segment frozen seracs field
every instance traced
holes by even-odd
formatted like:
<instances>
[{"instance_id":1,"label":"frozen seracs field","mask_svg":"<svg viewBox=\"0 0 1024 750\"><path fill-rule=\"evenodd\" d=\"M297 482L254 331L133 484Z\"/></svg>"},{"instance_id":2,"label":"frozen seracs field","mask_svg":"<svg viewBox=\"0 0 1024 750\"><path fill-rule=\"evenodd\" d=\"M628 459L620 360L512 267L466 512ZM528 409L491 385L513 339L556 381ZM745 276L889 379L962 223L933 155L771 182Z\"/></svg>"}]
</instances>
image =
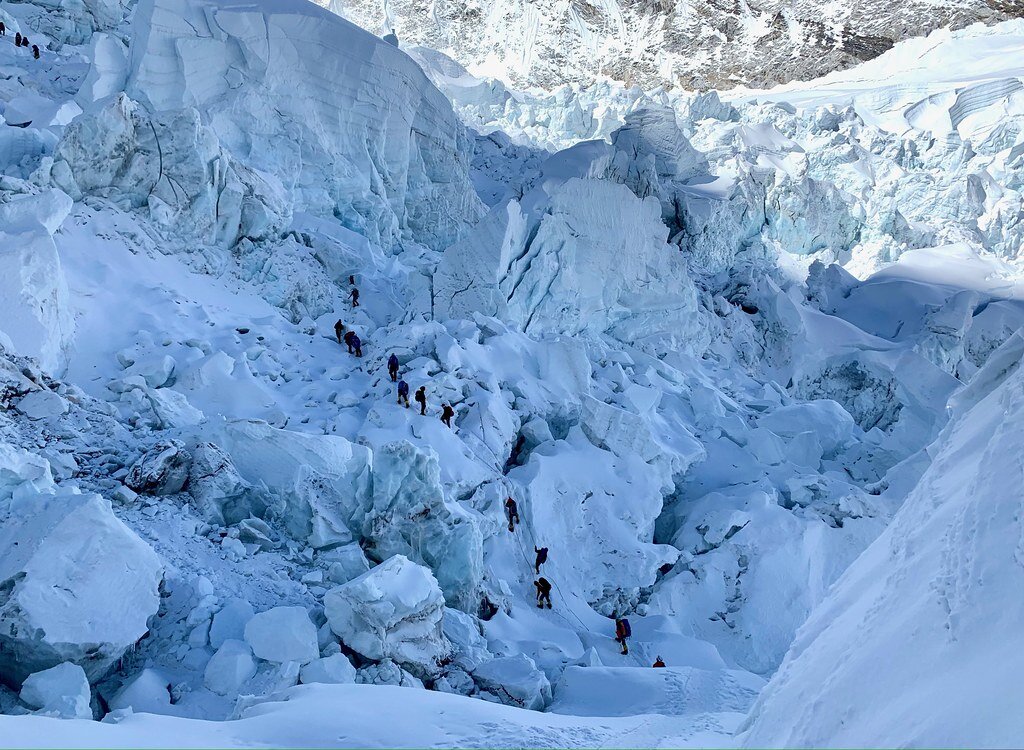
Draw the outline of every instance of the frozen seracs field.
<instances>
[{"instance_id":1,"label":"frozen seracs field","mask_svg":"<svg viewBox=\"0 0 1024 750\"><path fill-rule=\"evenodd\" d=\"M780 90L673 96L610 88L524 95L472 78L429 50L404 51L303 0L146 0L57 7L0 1L0 101L0 217L9 271L0 283L0 568L0 721L14 745L122 746L363 745L584 746L1011 743L1018 729L992 699L976 721L958 690L989 697L1016 667L1015 657L965 644L997 644L1011 621L990 588L1013 587L1012 484L991 469L1013 470L1015 376L1024 311L1018 282L1024 140L1019 23L946 34L896 48L874 67ZM392 352L412 389L427 386L428 414L400 405L384 364ZM550 550L539 572L554 584L551 609L534 607L535 548ZM982 494L1008 507L1006 529L978 521ZM338 317L364 341L359 359L333 338ZM625 656L613 639L615 615L628 616L634 633ZM9 42L15 32L42 46L40 60ZM951 706L940 718L923 706L940 692ZM520 524L509 533L505 498L518 502ZM451 429L437 419L443 402L456 410ZM968 64L988 44L1004 54ZM349 305L350 275L361 292L359 308ZM866 608L878 627L857 630Z\"/></svg>"}]
</instances>

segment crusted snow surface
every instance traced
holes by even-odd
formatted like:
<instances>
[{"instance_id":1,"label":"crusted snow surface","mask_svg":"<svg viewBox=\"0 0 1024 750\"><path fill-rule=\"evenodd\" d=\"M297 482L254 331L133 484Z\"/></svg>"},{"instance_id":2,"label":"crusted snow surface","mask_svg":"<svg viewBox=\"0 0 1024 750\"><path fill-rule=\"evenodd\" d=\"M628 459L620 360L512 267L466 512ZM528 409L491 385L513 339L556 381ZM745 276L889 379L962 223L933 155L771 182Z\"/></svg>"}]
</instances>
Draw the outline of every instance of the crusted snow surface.
<instances>
[{"instance_id":1,"label":"crusted snow surface","mask_svg":"<svg viewBox=\"0 0 1024 750\"><path fill-rule=\"evenodd\" d=\"M1023 38L1018 24L936 37L951 67L914 68L933 54L913 45L891 52L898 86L872 105L880 74L867 68L865 82L786 91L686 97L609 91L609 109L577 117L572 94L515 99L502 123L541 103L510 133L471 137L442 93L402 49L300 0L142 0L131 12L86 25L77 9L1 3L43 46L39 60L0 37L5 133L0 155L0 214L7 217L9 271L1 285L0 498L4 513L0 711L23 715L48 702L19 691L26 678L69 662L85 672L92 719L64 725L42 716L0 717L13 744L244 745L704 746L734 742L732 734L816 606L835 612L829 589L886 528L907 497L919 499L949 464L936 460L952 426L1016 367L1022 307L1017 265L1021 160L1019 92L1009 83L958 100L943 93L1018 76L1012 57L955 68L984 39L1009 51ZM393 353L411 390L425 387L426 410L400 403L385 364ZM82 680L64 680L51 692L58 713L84 715ZM337 320L362 339L360 357L334 338ZM615 615L633 624L627 655L613 639ZM537 607L535 580L551 582L551 606ZM920 737L940 726L922 709ZM463 116L473 108L441 82ZM499 88L477 91L482 113ZM506 499L519 508L510 532Z\"/></svg>"}]
</instances>

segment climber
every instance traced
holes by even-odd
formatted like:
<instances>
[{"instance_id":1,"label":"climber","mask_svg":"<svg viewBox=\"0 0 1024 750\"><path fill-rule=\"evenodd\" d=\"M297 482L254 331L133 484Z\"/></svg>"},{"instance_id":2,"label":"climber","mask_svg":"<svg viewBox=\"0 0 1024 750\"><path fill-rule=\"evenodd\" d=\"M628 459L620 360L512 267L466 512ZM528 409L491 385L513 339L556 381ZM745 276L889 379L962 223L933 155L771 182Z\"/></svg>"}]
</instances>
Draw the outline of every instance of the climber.
<instances>
[{"instance_id":1,"label":"climber","mask_svg":"<svg viewBox=\"0 0 1024 750\"><path fill-rule=\"evenodd\" d=\"M442 409L442 413L440 418L443 423L451 429L451 420L455 413L454 409L448 403L444 403Z\"/></svg>"},{"instance_id":2,"label":"climber","mask_svg":"<svg viewBox=\"0 0 1024 750\"><path fill-rule=\"evenodd\" d=\"M338 343L342 344L343 340L343 336L345 333L345 327L342 320L338 319L334 325L334 329Z\"/></svg>"},{"instance_id":3,"label":"climber","mask_svg":"<svg viewBox=\"0 0 1024 750\"><path fill-rule=\"evenodd\" d=\"M40 54L38 46L33 44L32 47L33 54L34 58L38 60L40 58Z\"/></svg>"},{"instance_id":4,"label":"climber","mask_svg":"<svg viewBox=\"0 0 1024 750\"><path fill-rule=\"evenodd\" d=\"M629 621L624 618L616 618L615 623L615 639L621 646L621 654L628 654L628 649L627 640L631 635L631 629Z\"/></svg>"},{"instance_id":5,"label":"climber","mask_svg":"<svg viewBox=\"0 0 1024 750\"><path fill-rule=\"evenodd\" d=\"M1 21L0 22L0 36L6 36L6 28L5 24Z\"/></svg>"},{"instance_id":6,"label":"climber","mask_svg":"<svg viewBox=\"0 0 1024 750\"><path fill-rule=\"evenodd\" d=\"M392 381L395 382L398 380L399 362L397 357L393 352L389 357L387 363L388 371Z\"/></svg>"},{"instance_id":7,"label":"climber","mask_svg":"<svg viewBox=\"0 0 1024 750\"><path fill-rule=\"evenodd\" d=\"M426 415L427 402L426 397L425 386L421 386L416 392L414 398L420 405L421 409L421 415Z\"/></svg>"},{"instance_id":8,"label":"climber","mask_svg":"<svg viewBox=\"0 0 1024 750\"><path fill-rule=\"evenodd\" d=\"M350 275L349 277L349 281L350 285L354 286L356 282L355 283L354 275Z\"/></svg>"},{"instance_id":9,"label":"climber","mask_svg":"<svg viewBox=\"0 0 1024 750\"><path fill-rule=\"evenodd\" d=\"M654 668L662 668L667 667L659 654L656 659L652 666Z\"/></svg>"},{"instance_id":10,"label":"climber","mask_svg":"<svg viewBox=\"0 0 1024 750\"><path fill-rule=\"evenodd\" d=\"M546 562L548 553L548 547L543 547L539 548L535 547L536 558L535 563L535 572L539 574L540 566Z\"/></svg>"},{"instance_id":11,"label":"climber","mask_svg":"<svg viewBox=\"0 0 1024 750\"><path fill-rule=\"evenodd\" d=\"M359 296L359 289L354 287L350 290L349 295L351 298L353 308L360 306L358 302Z\"/></svg>"},{"instance_id":12,"label":"climber","mask_svg":"<svg viewBox=\"0 0 1024 750\"><path fill-rule=\"evenodd\" d=\"M17 32L15 38L15 46L20 48L21 44L21 37L22 39L20 32Z\"/></svg>"},{"instance_id":13,"label":"climber","mask_svg":"<svg viewBox=\"0 0 1024 750\"><path fill-rule=\"evenodd\" d=\"M27 36L22 36L21 42L21 46L26 47L30 46L29 45L29 40Z\"/></svg>"},{"instance_id":14,"label":"climber","mask_svg":"<svg viewBox=\"0 0 1024 750\"><path fill-rule=\"evenodd\" d=\"M362 357L363 355L361 349L361 340L357 335L353 334L351 341L351 346L354 350L355 356L358 357Z\"/></svg>"},{"instance_id":15,"label":"climber","mask_svg":"<svg viewBox=\"0 0 1024 750\"><path fill-rule=\"evenodd\" d=\"M511 496L506 499L504 504L506 516L508 520L508 529L510 532L514 532L514 525L520 522L517 505L516 501Z\"/></svg>"},{"instance_id":16,"label":"climber","mask_svg":"<svg viewBox=\"0 0 1024 750\"><path fill-rule=\"evenodd\" d=\"M552 608L550 594L552 587L551 583L544 577L540 577L535 581L535 585L537 592L537 608L543 608L546 602L548 609Z\"/></svg>"},{"instance_id":17,"label":"climber","mask_svg":"<svg viewBox=\"0 0 1024 750\"><path fill-rule=\"evenodd\" d=\"M398 381L397 394L398 392L398 403L400 404L404 401L406 409L410 407L409 398L409 385L403 379Z\"/></svg>"},{"instance_id":18,"label":"climber","mask_svg":"<svg viewBox=\"0 0 1024 750\"><path fill-rule=\"evenodd\" d=\"M355 332L350 330L344 333L343 338L345 344L347 345L349 354L354 354L353 344L353 340L356 336Z\"/></svg>"}]
</instances>

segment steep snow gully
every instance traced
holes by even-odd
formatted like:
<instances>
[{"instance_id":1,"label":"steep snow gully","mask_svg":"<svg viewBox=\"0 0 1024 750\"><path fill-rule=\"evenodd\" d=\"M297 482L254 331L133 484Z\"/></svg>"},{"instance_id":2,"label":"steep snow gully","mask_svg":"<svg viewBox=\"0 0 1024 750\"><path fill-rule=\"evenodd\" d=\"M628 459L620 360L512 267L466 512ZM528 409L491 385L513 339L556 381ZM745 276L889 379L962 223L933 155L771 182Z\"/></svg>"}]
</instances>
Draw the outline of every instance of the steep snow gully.
<instances>
[{"instance_id":1,"label":"steep snow gully","mask_svg":"<svg viewBox=\"0 0 1024 750\"><path fill-rule=\"evenodd\" d=\"M971 28L904 43L864 67L764 92L651 93L609 85L522 94L471 75L442 54L377 37L304 0L102 0L65 4L0 1L0 233L0 724L7 744L29 746L456 746L1015 745L1022 735L1014 679L1020 671L1022 334L1021 238L1024 234L1024 23ZM402 405L385 363L394 353L403 380L426 399ZM628 654L614 641L616 616L632 623ZM361 356L335 336L337 320L361 339ZM538 576L552 582L551 608L535 606ZM519 523L509 532L505 498L516 500Z\"/></svg>"}]
</instances>

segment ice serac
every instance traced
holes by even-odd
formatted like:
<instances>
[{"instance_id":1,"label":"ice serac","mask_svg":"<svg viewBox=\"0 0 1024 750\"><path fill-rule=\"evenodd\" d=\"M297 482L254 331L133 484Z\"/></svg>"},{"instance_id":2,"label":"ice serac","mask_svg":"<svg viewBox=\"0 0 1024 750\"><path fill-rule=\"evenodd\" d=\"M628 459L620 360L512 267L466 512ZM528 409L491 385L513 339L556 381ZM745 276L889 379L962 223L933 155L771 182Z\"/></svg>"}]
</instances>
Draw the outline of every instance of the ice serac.
<instances>
[{"instance_id":1,"label":"ice serac","mask_svg":"<svg viewBox=\"0 0 1024 750\"><path fill-rule=\"evenodd\" d=\"M551 686L546 676L529 657L520 654L513 656L491 659L477 668L473 673L473 677L480 689L493 695L502 703L538 711L543 710L551 700Z\"/></svg>"},{"instance_id":2,"label":"ice serac","mask_svg":"<svg viewBox=\"0 0 1024 750\"><path fill-rule=\"evenodd\" d=\"M439 249L451 243L479 214L479 203L468 177L469 139L447 101L408 56L379 38L310 3L299 0L276 0L256 6L242 0L141 0L134 14L128 93L158 113L198 110L220 143L239 164L284 183L294 204L311 213L337 217L342 223L387 248L400 239L410 239Z\"/></svg>"},{"instance_id":3,"label":"ice serac","mask_svg":"<svg viewBox=\"0 0 1024 750\"><path fill-rule=\"evenodd\" d=\"M447 250L435 276L435 313L447 317L470 317L474 311L507 319L530 334L603 334L659 352L691 346L695 331L696 294L680 252L668 244L668 230L661 219L661 204L654 198L639 199L627 186L610 181L574 177L529 198L541 207L525 212L523 202L512 199L494 209L464 239Z\"/></svg>"},{"instance_id":4,"label":"ice serac","mask_svg":"<svg viewBox=\"0 0 1024 750\"><path fill-rule=\"evenodd\" d=\"M400 555L396 555L359 577L328 592L324 598L324 610L331 628L349 648L365 657L376 661L390 659L419 677L436 675L440 661L451 654L451 645L443 633L444 598L436 581L429 570Z\"/></svg>"},{"instance_id":5,"label":"ice serac","mask_svg":"<svg viewBox=\"0 0 1024 750\"><path fill-rule=\"evenodd\" d=\"M54 174L56 182L78 200L85 196L100 196L114 200L121 208L146 209L151 220L166 233L192 236L212 245L232 245L241 237L258 239L277 234L290 218L290 207L279 180L249 169L222 148L214 131L203 123L199 111L192 107L152 112L120 92L101 107L80 116L69 125L56 149Z\"/></svg>"},{"instance_id":6,"label":"ice serac","mask_svg":"<svg viewBox=\"0 0 1024 750\"><path fill-rule=\"evenodd\" d=\"M84 719L92 719L90 704L91 693L89 682L82 668L76 664L65 662L48 669L30 675L24 682L19 696L23 702L44 714L57 716L61 718Z\"/></svg>"},{"instance_id":7,"label":"ice serac","mask_svg":"<svg viewBox=\"0 0 1024 750\"><path fill-rule=\"evenodd\" d=\"M22 476L21 482L0 483L0 582L0 673L8 684L19 685L28 675L69 661L82 667L91 681L98 679L148 630L148 619L156 613L160 602L158 588L163 575L162 564L152 549L111 513L110 504L97 494L81 494L54 488L46 476L34 476L30 466L17 466L17 455L9 451L0 456L0 478Z\"/></svg>"},{"instance_id":8,"label":"ice serac","mask_svg":"<svg viewBox=\"0 0 1024 750\"><path fill-rule=\"evenodd\" d=\"M369 552L379 560L402 554L432 570L449 604L471 611L479 601L478 592L483 575L483 537L477 518L455 503L445 500L436 453L419 448L407 441L384 444L374 452L372 506L363 510L362 533L371 546Z\"/></svg>"},{"instance_id":9,"label":"ice serac","mask_svg":"<svg viewBox=\"0 0 1024 750\"><path fill-rule=\"evenodd\" d=\"M933 462L882 535L855 561L798 633L783 664L753 708L743 737L747 746L868 746L880 744L911 746L1013 746L1024 732L1024 716L1012 706L1021 667L1024 570L1021 561L1021 540L1024 535L1022 498L1024 435L1019 427L1024 416L1024 375L1018 364L1022 348L1016 336L974 378L981 388L968 387L966 396L954 400L954 417L931 448Z\"/></svg>"},{"instance_id":10,"label":"ice serac","mask_svg":"<svg viewBox=\"0 0 1024 750\"><path fill-rule=\"evenodd\" d=\"M242 478L268 491L275 504L267 511L279 515L286 531L294 538L320 548L351 542L357 510L368 506L371 489L371 455L368 449L339 437L302 434L274 428L264 422L243 420L226 424L220 444L230 456Z\"/></svg>"},{"instance_id":11,"label":"ice serac","mask_svg":"<svg viewBox=\"0 0 1024 750\"><path fill-rule=\"evenodd\" d=\"M0 340L6 334L17 353L38 359L44 369L54 373L63 366L74 328L74 321L69 302L69 293L53 236L71 210L72 200L60 190L49 190L34 194L17 195L0 205L0 260L6 272L0 276Z\"/></svg>"}]
</instances>

